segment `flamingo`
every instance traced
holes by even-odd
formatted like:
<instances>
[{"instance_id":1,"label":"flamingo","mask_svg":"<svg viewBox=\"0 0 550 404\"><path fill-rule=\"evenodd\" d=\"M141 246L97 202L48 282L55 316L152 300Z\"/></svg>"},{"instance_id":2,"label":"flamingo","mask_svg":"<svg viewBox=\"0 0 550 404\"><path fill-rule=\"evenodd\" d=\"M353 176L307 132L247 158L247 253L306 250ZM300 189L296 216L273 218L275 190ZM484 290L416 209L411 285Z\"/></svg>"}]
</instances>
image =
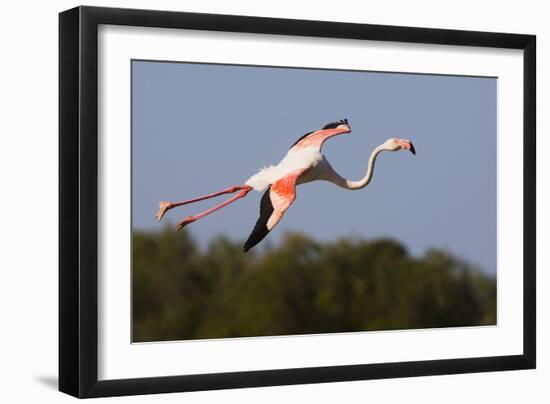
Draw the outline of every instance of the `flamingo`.
<instances>
[{"instance_id":1,"label":"flamingo","mask_svg":"<svg viewBox=\"0 0 550 404\"><path fill-rule=\"evenodd\" d=\"M241 185L236 185L214 193L178 202L172 202L164 201L160 202L156 218L159 222L170 209L226 194L238 193L224 202L196 215L188 216L178 223L176 229L180 230L186 226L246 196L253 190L260 192L266 190L261 199L259 217L251 233L243 247L245 253L266 237L269 232L279 223L286 211L296 199L296 186L317 180L328 181L342 188L349 190L358 190L367 186L371 181L377 156L384 151L408 150L416 155L415 149L411 141L406 139L391 138L374 149L370 156L366 173L362 179L354 181L343 178L332 167L321 151L324 142L331 137L352 132L347 119L329 123L321 129L307 133L301 137L291 146L286 155L276 166L271 165L263 168Z\"/></svg>"}]
</instances>

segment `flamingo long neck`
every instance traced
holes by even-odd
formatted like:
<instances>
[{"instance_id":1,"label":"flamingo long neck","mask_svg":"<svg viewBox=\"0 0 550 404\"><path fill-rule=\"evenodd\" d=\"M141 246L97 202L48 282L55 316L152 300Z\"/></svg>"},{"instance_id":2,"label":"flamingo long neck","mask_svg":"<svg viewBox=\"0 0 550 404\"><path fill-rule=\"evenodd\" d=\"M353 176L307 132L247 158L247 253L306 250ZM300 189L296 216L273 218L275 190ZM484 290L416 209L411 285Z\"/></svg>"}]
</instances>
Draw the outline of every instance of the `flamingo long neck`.
<instances>
[{"instance_id":1,"label":"flamingo long neck","mask_svg":"<svg viewBox=\"0 0 550 404\"><path fill-rule=\"evenodd\" d=\"M367 170L365 176L361 179L357 181L348 180L343 178L344 182L337 185L339 185L347 189L354 190L358 190L363 188L367 186L371 180L373 176L374 169L377 156L383 151L385 150L382 144L374 149L369 158Z\"/></svg>"}]
</instances>

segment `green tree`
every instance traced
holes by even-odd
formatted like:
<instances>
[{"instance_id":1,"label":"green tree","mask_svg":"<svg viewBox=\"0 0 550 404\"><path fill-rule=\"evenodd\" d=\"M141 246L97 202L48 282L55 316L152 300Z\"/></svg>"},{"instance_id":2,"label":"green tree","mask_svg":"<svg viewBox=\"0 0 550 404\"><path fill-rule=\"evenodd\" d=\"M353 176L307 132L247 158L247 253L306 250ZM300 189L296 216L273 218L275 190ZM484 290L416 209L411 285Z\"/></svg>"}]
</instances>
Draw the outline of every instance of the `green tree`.
<instances>
[{"instance_id":1,"label":"green tree","mask_svg":"<svg viewBox=\"0 0 550 404\"><path fill-rule=\"evenodd\" d=\"M300 234L287 234L280 245L244 254L241 244L222 237L215 238L204 252L199 249L188 233L167 229L157 233L133 232L133 341L149 341L342 332L484 325L496 324L496 280L443 251L431 250L422 257L412 257L400 243L388 239L374 240L342 239L329 243L320 243Z\"/></svg>"}]
</instances>

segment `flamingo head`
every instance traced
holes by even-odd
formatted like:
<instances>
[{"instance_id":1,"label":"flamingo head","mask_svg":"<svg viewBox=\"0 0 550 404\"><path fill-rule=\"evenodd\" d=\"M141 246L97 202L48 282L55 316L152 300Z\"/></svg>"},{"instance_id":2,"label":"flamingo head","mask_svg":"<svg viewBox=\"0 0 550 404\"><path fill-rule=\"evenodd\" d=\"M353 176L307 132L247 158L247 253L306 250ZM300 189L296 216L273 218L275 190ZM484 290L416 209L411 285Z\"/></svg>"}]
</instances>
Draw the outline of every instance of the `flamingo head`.
<instances>
[{"instance_id":1,"label":"flamingo head","mask_svg":"<svg viewBox=\"0 0 550 404\"><path fill-rule=\"evenodd\" d=\"M395 138L391 138L386 141L383 145L383 149L390 151L406 150L410 151L415 156L416 152L412 142L410 140L404 139Z\"/></svg>"}]
</instances>

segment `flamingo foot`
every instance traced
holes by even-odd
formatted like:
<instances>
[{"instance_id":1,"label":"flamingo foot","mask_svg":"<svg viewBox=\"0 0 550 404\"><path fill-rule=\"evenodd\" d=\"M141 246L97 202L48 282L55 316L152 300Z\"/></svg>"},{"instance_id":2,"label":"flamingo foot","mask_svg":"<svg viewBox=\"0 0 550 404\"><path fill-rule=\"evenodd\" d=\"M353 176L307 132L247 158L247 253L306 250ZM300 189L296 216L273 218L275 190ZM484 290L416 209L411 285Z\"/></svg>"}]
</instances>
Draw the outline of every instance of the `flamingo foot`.
<instances>
[{"instance_id":1,"label":"flamingo foot","mask_svg":"<svg viewBox=\"0 0 550 404\"><path fill-rule=\"evenodd\" d=\"M178 223L176 227L176 231L179 231L186 226L196 220L197 219L192 216L188 216Z\"/></svg>"},{"instance_id":2,"label":"flamingo foot","mask_svg":"<svg viewBox=\"0 0 550 404\"><path fill-rule=\"evenodd\" d=\"M159 203L159 209L155 217L158 220L156 221L160 221L169 209L173 207L173 205L171 202L163 201Z\"/></svg>"}]
</instances>

